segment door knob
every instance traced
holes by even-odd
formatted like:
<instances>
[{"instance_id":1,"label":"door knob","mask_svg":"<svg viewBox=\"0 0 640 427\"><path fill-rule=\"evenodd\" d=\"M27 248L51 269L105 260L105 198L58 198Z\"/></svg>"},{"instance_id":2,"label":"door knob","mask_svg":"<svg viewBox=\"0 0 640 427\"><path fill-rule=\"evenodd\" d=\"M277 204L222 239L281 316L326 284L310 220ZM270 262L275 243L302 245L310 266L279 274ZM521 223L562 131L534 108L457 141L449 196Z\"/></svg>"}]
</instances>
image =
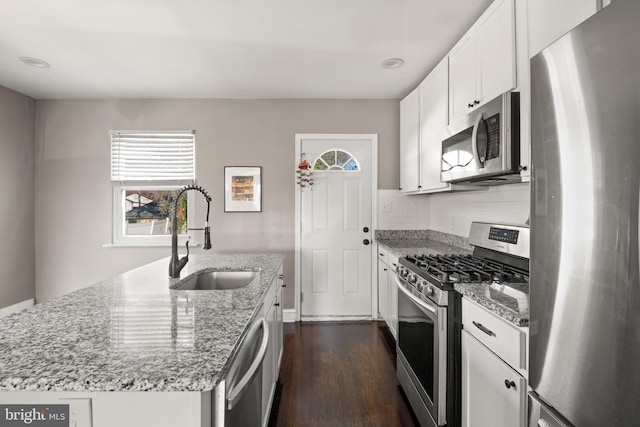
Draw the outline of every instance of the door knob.
<instances>
[{"instance_id":1,"label":"door knob","mask_svg":"<svg viewBox=\"0 0 640 427\"><path fill-rule=\"evenodd\" d=\"M364 245L369 245L370 243L369 239L364 239L363 242Z\"/></svg>"},{"instance_id":2,"label":"door knob","mask_svg":"<svg viewBox=\"0 0 640 427\"><path fill-rule=\"evenodd\" d=\"M513 388L516 389L516 385L514 381L511 381L507 379L506 378L504 382L507 389Z\"/></svg>"},{"instance_id":3,"label":"door knob","mask_svg":"<svg viewBox=\"0 0 640 427\"><path fill-rule=\"evenodd\" d=\"M368 231L369 233L369 227L364 227L363 230L363 232L367 233Z\"/></svg>"}]
</instances>

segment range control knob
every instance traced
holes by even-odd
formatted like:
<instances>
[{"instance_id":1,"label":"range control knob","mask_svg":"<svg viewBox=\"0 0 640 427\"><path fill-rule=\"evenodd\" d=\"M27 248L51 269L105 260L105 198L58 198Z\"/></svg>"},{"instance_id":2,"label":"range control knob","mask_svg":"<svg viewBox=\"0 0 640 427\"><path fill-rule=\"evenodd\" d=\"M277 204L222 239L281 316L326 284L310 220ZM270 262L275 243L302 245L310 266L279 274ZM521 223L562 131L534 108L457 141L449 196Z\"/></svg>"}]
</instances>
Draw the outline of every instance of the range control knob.
<instances>
[{"instance_id":1,"label":"range control knob","mask_svg":"<svg viewBox=\"0 0 640 427\"><path fill-rule=\"evenodd\" d=\"M421 280L418 281L416 285L416 289L420 292L423 293L426 286L427 286L427 282L426 281L421 279Z\"/></svg>"},{"instance_id":2,"label":"range control knob","mask_svg":"<svg viewBox=\"0 0 640 427\"><path fill-rule=\"evenodd\" d=\"M417 277L415 273L409 273L407 279L407 281L411 284L416 284L417 280Z\"/></svg>"},{"instance_id":3,"label":"range control knob","mask_svg":"<svg viewBox=\"0 0 640 427\"><path fill-rule=\"evenodd\" d=\"M428 296L433 296L435 292L433 286L431 285L426 285L423 291L424 294Z\"/></svg>"}]
</instances>

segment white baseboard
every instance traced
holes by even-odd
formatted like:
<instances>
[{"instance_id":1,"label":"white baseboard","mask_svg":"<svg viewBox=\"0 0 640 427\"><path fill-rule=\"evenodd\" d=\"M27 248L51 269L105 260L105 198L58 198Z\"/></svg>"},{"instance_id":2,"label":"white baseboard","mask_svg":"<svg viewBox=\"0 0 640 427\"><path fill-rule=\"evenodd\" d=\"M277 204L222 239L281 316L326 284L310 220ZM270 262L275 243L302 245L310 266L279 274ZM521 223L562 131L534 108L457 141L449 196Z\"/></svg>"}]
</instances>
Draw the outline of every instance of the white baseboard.
<instances>
[{"instance_id":1,"label":"white baseboard","mask_svg":"<svg viewBox=\"0 0 640 427\"><path fill-rule=\"evenodd\" d=\"M373 317L369 316L302 316L302 321L311 321L311 322L315 321L338 322L345 321L343 322L362 321L371 321Z\"/></svg>"},{"instance_id":2,"label":"white baseboard","mask_svg":"<svg viewBox=\"0 0 640 427\"><path fill-rule=\"evenodd\" d=\"M11 314L19 312L31 307L34 305L34 299L32 298L0 309L0 318L7 316Z\"/></svg>"},{"instance_id":3,"label":"white baseboard","mask_svg":"<svg viewBox=\"0 0 640 427\"><path fill-rule=\"evenodd\" d=\"M286 323L292 323L296 322L296 313L295 309L284 309L283 312L283 322Z\"/></svg>"}]
</instances>

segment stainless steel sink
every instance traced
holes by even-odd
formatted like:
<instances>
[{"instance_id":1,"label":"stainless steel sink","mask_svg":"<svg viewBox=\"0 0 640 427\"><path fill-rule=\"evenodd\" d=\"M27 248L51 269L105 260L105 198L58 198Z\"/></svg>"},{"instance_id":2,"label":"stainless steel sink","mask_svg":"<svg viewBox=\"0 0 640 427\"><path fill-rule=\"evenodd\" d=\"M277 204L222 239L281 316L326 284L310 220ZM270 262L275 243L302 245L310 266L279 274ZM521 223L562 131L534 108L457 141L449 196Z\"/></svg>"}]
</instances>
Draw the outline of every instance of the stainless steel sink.
<instances>
[{"instance_id":1,"label":"stainless steel sink","mask_svg":"<svg viewBox=\"0 0 640 427\"><path fill-rule=\"evenodd\" d=\"M225 290L241 288L250 284L258 273L251 271L212 271L198 274L182 281L175 288L179 290Z\"/></svg>"}]
</instances>

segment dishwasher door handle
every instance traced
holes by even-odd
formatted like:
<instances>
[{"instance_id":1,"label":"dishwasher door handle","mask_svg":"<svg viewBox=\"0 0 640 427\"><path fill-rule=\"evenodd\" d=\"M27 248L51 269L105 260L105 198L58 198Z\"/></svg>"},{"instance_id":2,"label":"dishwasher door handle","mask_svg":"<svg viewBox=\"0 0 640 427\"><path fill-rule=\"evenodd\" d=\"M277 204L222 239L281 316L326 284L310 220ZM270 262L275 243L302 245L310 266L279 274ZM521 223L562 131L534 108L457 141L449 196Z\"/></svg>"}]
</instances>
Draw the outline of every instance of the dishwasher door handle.
<instances>
[{"instance_id":1,"label":"dishwasher door handle","mask_svg":"<svg viewBox=\"0 0 640 427\"><path fill-rule=\"evenodd\" d=\"M255 358L242 378L236 385L234 388L227 393L227 409L232 410L235 405L243 395L245 391L252 381L255 375L261 366L267 351L269 340L269 330L268 325L264 318L254 322L246 337L251 337L258 328L263 328L262 342Z\"/></svg>"}]
</instances>

